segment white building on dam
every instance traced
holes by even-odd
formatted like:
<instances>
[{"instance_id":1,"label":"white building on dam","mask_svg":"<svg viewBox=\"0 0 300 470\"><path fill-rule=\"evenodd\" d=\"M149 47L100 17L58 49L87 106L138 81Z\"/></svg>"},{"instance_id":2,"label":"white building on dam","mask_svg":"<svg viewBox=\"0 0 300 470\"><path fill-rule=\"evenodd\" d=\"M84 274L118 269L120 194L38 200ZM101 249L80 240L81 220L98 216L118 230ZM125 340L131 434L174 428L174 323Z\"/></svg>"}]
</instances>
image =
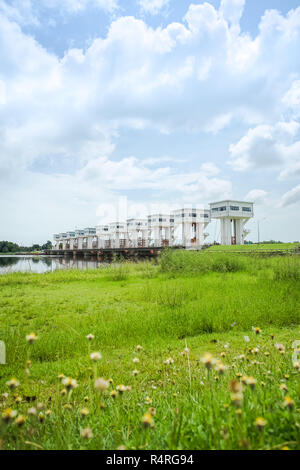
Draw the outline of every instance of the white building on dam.
<instances>
[{"instance_id":1,"label":"white building on dam","mask_svg":"<svg viewBox=\"0 0 300 470\"><path fill-rule=\"evenodd\" d=\"M179 209L163 214L150 214L146 219L131 218L121 222L117 221L109 224L61 233L54 235L54 250L70 251L93 250L124 250L132 248L143 249L143 248L180 247L187 249L197 249L204 245L208 235L207 228L212 219L220 219L221 245L243 245L249 230L245 229L246 224L254 215L252 202L227 200L218 202L210 203L210 209L201 209L187 208Z\"/></svg>"}]
</instances>

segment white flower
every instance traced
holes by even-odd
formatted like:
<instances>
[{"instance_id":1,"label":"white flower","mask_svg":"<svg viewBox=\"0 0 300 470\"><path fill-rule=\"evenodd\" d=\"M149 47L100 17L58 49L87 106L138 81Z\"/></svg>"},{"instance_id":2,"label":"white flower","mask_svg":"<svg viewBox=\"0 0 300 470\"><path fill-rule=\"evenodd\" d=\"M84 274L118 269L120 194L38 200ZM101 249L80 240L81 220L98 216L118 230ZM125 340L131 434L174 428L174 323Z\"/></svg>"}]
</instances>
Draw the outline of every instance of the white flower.
<instances>
[{"instance_id":1,"label":"white flower","mask_svg":"<svg viewBox=\"0 0 300 470\"><path fill-rule=\"evenodd\" d=\"M95 338L93 334L89 334L86 336L86 340L87 338L90 342L91 341Z\"/></svg>"},{"instance_id":2,"label":"white flower","mask_svg":"<svg viewBox=\"0 0 300 470\"><path fill-rule=\"evenodd\" d=\"M99 378L95 380L94 384L94 388L99 391L103 391L107 389L109 386L109 382L103 378Z\"/></svg>"},{"instance_id":3,"label":"white flower","mask_svg":"<svg viewBox=\"0 0 300 470\"><path fill-rule=\"evenodd\" d=\"M244 336L245 343L246 341L247 343L251 341L250 340L249 336Z\"/></svg>"},{"instance_id":4,"label":"white flower","mask_svg":"<svg viewBox=\"0 0 300 470\"><path fill-rule=\"evenodd\" d=\"M90 358L94 361L95 361L95 362L100 360L102 357L101 353L99 352L94 352L90 354Z\"/></svg>"}]
</instances>

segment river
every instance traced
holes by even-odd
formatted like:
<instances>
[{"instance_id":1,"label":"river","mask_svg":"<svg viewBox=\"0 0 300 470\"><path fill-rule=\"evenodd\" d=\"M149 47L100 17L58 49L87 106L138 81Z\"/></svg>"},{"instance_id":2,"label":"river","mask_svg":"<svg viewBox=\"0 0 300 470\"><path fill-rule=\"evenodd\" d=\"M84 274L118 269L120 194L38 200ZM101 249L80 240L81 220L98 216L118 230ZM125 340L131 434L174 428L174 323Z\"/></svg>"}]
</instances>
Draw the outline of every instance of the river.
<instances>
[{"instance_id":1,"label":"river","mask_svg":"<svg viewBox=\"0 0 300 470\"><path fill-rule=\"evenodd\" d=\"M27 255L0 255L0 274L4 274L16 272L43 273L63 269L96 269L100 266L103 266L103 263L99 262L95 259L78 259L58 257L37 256Z\"/></svg>"}]
</instances>

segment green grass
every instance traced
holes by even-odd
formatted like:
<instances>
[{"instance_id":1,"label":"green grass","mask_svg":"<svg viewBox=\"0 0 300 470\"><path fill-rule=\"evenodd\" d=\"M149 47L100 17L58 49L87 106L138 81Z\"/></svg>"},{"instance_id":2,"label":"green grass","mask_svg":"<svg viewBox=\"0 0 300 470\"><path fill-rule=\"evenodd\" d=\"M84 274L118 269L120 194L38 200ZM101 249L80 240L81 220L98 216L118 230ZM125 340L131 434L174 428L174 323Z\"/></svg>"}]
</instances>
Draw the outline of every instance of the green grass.
<instances>
[{"instance_id":1,"label":"green grass","mask_svg":"<svg viewBox=\"0 0 300 470\"><path fill-rule=\"evenodd\" d=\"M42 274L10 274L0 277L0 337L7 345L7 365L0 365L0 414L9 407L28 418L20 429L13 421L0 424L0 447L7 449L115 449L123 445L128 449L267 449L287 445L292 449L300 449L299 372L292 363L292 342L300 339L300 259L296 257L253 258L215 254L165 251L158 266L151 263L119 264L98 270L78 271L73 270ZM238 373L255 377L257 383L253 391L248 385L244 386L240 417L231 401L229 385ZM207 350L227 366L224 376L206 369L200 359ZM79 386L65 396L60 393L63 387L57 376L62 373L77 380ZM113 382L105 392L95 391L93 385L95 377L113 378ZM142 426L141 419L151 406L155 409L154 428ZM38 416L27 416L29 407L36 407L42 402L45 421L39 422ZM280 388L280 383L285 383L293 403L293 409L284 406L284 392ZM132 387L114 399L109 394L120 384ZM257 429L253 422L261 415L268 422L262 432ZM15 376L21 385L11 392L5 382ZM32 346L27 343L25 336L33 330L39 337ZM97 363L92 362L88 354L100 350L103 358ZM86 440L79 435L86 426L92 430L93 437ZM25 364L29 357L32 363L29 376L25 372ZM275 346L276 342L285 345L285 354L281 354ZM85 419L80 416L81 408L89 408L89 414ZM259 326L262 331L256 336L251 326ZM96 337L91 343L85 338L90 332ZM174 360L169 365L164 362L170 356ZM138 343L144 347L140 352L135 349ZM21 402L16 404L14 395L19 395ZM140 370L136 377L131 373L134 369ZM245 342L244 335L250 336L250 343ZM139 357L139 363L133 363L133 357ZM46 417L46 409L53 411ZM186 346L190 352L184 353Z\"/></svg>"},{"instance_id":2,"label":"green grass","mask_svg":"<svg viewBox=\"0 0 300 470\"><path fill-rule=\"evenodd\" d=\"M240 251L267 251L265 250L274 251L279 251L300 250L300 244L297 242L293 243L270 243L262 244L264 243L259 244L237 245L223 246L225 245L217 245L211 246L206 250L215 252L216 251L227 251L231 252Z\"/></svg>"}]
</instances>

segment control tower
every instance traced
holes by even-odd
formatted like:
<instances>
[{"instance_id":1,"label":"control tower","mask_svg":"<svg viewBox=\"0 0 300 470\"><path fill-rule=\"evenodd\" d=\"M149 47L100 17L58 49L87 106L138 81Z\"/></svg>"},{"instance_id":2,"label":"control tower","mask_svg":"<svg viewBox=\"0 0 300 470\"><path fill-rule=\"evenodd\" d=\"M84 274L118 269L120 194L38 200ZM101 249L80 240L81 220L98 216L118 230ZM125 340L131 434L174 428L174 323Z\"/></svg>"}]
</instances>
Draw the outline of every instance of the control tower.
<instances>
[{"instance_id":1,"label":"control tower","mask_svg":"<svg viewBox=\"0 0 300 470\"><path fill-rule=\"evenodd\" d=\"M210 202L211 218L220 219L221 225L221 245L243 245L245 239L249 232L250 231L245 229L245 225L254 215L252 202L227 200L213 203Z\"/></svg>"}]
</instances>

